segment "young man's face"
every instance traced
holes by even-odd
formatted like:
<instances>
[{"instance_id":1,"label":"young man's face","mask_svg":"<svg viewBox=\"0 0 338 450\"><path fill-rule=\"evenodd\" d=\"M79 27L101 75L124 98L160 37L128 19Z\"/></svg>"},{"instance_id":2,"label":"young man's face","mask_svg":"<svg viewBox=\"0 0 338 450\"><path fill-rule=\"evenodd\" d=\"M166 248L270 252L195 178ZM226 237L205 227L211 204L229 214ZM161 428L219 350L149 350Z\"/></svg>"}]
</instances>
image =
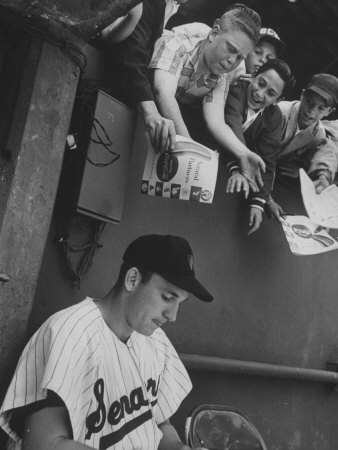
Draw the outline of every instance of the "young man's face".
<instances>
[{"instance_id":1,"label":"young man's face","mask_svg":"<svg viewBox=\"0 0 338 450\"><path fill-rule=\"evenodd\" d=\"M134 330L143 335L149 336L154 332L156 328L160 327L166 323L175 321L180 304L188 298L189 294L166 280L158 274L152 274L150 280L143 282L139 278L135 290L130 294L125 312L126 322L130 330Z\"/></svg>"},{"instance_id":2,"label":"young man's face","mask_svg":"<svg viewBox=\"0 0 338 450\"><path fill-rule=\"evenodd\" d=\"M234 70L244 58L245 59L253 47L253 44L249 37L243 32L239 30L235 30L229 26L226 31L220 30L219 26L214 26L214 27L210 34L202 55L204 63L208 70L212 73L218 75Z\"/></svg>"},{"instance_id":3,"label":"young man's face","mask_svg":"<svg viewBox=\"0 0 338 450\"><path fill-rule=\"evenodd\" d=\"M248 106L255 110L259 109L264 108L272 104L276 103L281 96L283 92L284 86L284 82L277 72L272 69L266 71L261 73L254 78L252 80L248 88L248 94L247 96Z\"/></svg>"},{"instance_id":4,"label":"young man's face","mask_svg":"<svg viewBox=\"0 0 338 450\"><path fill-rule=\"evenodd\" d=\"M261 40L248 55L245 60L246 70L247 73L252 74L256 72L262 65L270 59L274 59L277 58L277 54L275 46L271 43L265 40Z\"/></svg>"},{"instance_id":5,"label":"young man's face","mask_svg":"<svg viewBox=\"0 0 338 450\"><path fill-rule=\"evenodd\" d=\"M330 114L335 108L326 106L326 101L319 95L311 91L305 91L302 93L300 105L298 113L298 125L300 129L303 129L322 119Z\"/></svg>"}]
</instances>

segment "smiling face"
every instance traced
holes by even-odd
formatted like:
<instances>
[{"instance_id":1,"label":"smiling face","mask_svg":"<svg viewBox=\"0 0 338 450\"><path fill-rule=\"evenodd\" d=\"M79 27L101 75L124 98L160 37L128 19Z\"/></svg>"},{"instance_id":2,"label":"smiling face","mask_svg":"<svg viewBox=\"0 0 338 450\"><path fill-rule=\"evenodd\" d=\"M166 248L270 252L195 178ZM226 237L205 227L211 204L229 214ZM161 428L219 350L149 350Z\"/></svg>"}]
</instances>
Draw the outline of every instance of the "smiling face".
<instances>
[{"instance_id":1,"label":"smiling face","mask_svg":"<svg viewBox=\"0 0 338 450\"><path fill-rule=\"evenodd\" d=\"M300 129L303 129L322 119L330 114L335 108L326 106L326 101L319 95L311 91L306 91L302 93L301 100L298 113L298 125Z\"/></svg>"},{"instance_id":2,"label":"smiling face","mask_svg":"<svg viewBox=\"0 0 338 450\"><path fill-rule=\"evenodd\" d=\"M208 38L202 50L201 59L203 64L208 72L218 75L234 70L239 64L246 57L253 47L253 44L249 37L243 32L235 29L229 25L225 31L222 31L219 25L215 25L210 33Z\"/></svg>"},{"instance_id":3,"label":"smiling face","mask_svg":"<svg viewBox=\"0 0 338 450\"><path fill-rule=\"evenodd\" d=\"M253 74L266 62L270 59L274 59L277 58L277 52L275 46L270 42L263 40L261 40L251 52L250 52L245 60L246 69L247 73Z\"/></svg>"},{"instance_id":4,"label":"smiling face","mask_svg":"<svg viewBox=\"0 0 338 450\"><path fill-rule=\"evenodd\" d=\"M266 71L261 73L254 78L253 79L248 87L248 93L247 98L248 106L253 109L256 110L263 108L276 103L281 96L282 95L285 83L276 71L272 69Z\"/></svg>"},{"instance_id":5,"label":"smiling face","mask_svg":"<svg viewBox=\"0 0 338 450\"><path fill-rule=\"evenodd\" d=\"M143 335L149 336L154 332L156 328L160 327L166 323L175 321L180 304L187 299L189 294L185 291L172 284L156 273L152 274L149 280L142 282L142 277L136 268L132 268L126 275L126 282L129 272L135 270L133 283L130 289L127 302L124 311L124 315L126 326L131 332L134 330Z\"/></svg>"}]
</instances>

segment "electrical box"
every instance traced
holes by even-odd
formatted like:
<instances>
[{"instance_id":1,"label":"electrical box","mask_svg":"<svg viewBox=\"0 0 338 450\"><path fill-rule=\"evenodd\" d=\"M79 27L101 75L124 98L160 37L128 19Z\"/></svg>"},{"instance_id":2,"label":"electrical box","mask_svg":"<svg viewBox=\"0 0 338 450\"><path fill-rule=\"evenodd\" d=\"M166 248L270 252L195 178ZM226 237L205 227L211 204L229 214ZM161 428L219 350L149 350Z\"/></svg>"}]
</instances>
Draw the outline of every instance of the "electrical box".
<instances>
[{"instance_id":1,"label":"electrical box","mask_svg":"<svg viewBox=\"0 0 338 450\"><path fill-rule=\"evenodd\" d=\"M117 223L121 220L135 125L135 115L133 110L100 90L94 90L90 93L86 92L77 98L74 108L69 139L74 137L73 144L68 143L64 164L64 175L66 186L63 186L63 199L66 204L72 203L75 207L76 212L84 214L105 222Z\"/></svg>"}]
</instances>

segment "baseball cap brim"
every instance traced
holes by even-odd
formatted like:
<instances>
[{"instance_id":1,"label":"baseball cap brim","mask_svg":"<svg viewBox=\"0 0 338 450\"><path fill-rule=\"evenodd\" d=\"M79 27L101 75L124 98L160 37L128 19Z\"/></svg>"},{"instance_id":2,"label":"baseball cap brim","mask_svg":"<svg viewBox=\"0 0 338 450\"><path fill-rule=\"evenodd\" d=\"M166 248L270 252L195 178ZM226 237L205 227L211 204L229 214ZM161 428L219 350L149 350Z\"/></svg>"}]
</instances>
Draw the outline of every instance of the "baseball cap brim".
<instances>
[{"instance_id":1,"label":"baseball cap brim","mask_svg":"<svg viewBox=\"0 0 338 450\"><path fill-rule=\"evenodd\" d=\"M193 295L197 298L205 302L209 302L213 301L213 297L202 285L195 277L182 275L172 274L165 274L161 273L160 275L168 281L181 289L185 290Z\"/></svg>"},{"instance_id":2,"label":"baseball cap brim","mask_svg":"<svg viewBox=\"0 0 338 450\"><path fill-rule=\"evenodd\" d=\"M327 106L334 106L336 102L335 101L334 97L323 89L317 86L310 86L306 88L306 91L311 91L317 94L325 100Z\"/></svg>"},{"instance_id":3,"label":"baseball cap brim","mask_svg":"<svg viewBox=\"0 0 338 450\"><path fill-rule=\"evenodd\" d=\"M260 37L259 42L264 41L264 40L270 42L274 45L276 49L277 55L279 58L285 51L286 45L282 40L278 39L273 36L269 35L264 35Z\"/></svg>"}]
</instances>

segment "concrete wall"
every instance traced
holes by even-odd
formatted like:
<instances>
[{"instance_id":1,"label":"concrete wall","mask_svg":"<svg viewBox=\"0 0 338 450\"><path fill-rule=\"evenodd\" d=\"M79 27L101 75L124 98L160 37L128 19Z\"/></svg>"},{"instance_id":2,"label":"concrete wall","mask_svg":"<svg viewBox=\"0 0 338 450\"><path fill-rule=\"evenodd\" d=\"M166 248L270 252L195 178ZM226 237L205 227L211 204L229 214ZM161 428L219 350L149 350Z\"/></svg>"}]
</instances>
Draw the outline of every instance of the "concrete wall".
<instances>
[{"instance_id":1,"label":"concrete wall","mask_svg":"<svg viewBox=\"0 0 338 450\"><path fill-rule=\"evenodd\" d=\"M324 369L328 359L337 360L338 350L337 328L338 318L337 296L338 286L336 272L338 252L334 251L325 254L305 257L291 255L280 224L265 218L261 230L247 237L248 208L243 199L225 194L225 170L220 167L214 203L210 205L148 197L139 192L145 157L145 143L141 127L136 132L122 222L118 225L107 225L102 237L103 247L97 254L93 267L78 289L71 286L63 257L55 241L55 221L52 224L39 279L34 308L31 315L30 332L34 331L44 319L57 310L79 301L86 295L101 296L108 290L117 273L125 246L135 237L145 233L168 233L181 235L189 240L193 249L198 277L214 293L215 301L208 305L193 298L183 305L176 323L165 329L179 352L318 369ZM175 419L181 432L184 418L194 406L200 403L216 403L234 406L248 414L262 433L271 450L332 450L336 445L338 434L335 421L338 416L338 395L333 387L311 382L282 380L240 375L225 375L192 371L194 389ZM276 199L281 202L288 213L304 213L300 195L281 185L276 190Z\"/></svg>"}]
</instances>

